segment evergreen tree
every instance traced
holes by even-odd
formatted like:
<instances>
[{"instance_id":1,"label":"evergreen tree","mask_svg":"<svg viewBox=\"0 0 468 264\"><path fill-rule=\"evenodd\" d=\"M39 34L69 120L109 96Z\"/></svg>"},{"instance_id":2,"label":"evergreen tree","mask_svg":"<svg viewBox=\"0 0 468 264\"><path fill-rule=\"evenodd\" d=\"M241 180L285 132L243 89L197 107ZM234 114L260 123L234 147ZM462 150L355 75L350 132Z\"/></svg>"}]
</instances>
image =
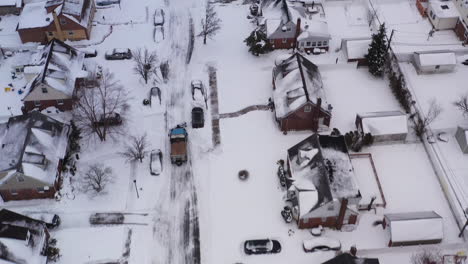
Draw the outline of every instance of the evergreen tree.
<instances>
[{"instance_id":1,"label":"evergreen tree","mask_svg":"<svg viewBox=\"0 0 468 264\"><path fill-rule=\"evenodd\" d=\"M80 147L79 142L82 137L81 136L81 131L76 125L73 120L72 120L70 124L71 126L71 130L69 139L69 143L70 153L79 153L80 151Z\"/></svg>"},{"instance_id":2,"label":"evergreen tree","mask_svg":"<svg viewBox=\"0 0 468 264\"><path fill-rule=\"evenodd\" d=\"M269 52L273 50L269 42L265 33L261 28L256 28L244 41L249 48L249 52L256 56L259 56L259 54L264 54Z\"/></svg>"},{"instance_id":3,"label":"evergreen tree","mask_svg":"<svg viewBox=\"0 0 468 264\"><path fill-rule=\"evenodd\" d=\"M367 61L368 59L368 64L369 72L373 75L377 77L382 77L384 73L384 69L385 61L387 57L386 29L384 24L382 24L379 29L378 33L372 35L372 41L368 50L368 54L366 56Z\"/></svg>"}]
</instances>

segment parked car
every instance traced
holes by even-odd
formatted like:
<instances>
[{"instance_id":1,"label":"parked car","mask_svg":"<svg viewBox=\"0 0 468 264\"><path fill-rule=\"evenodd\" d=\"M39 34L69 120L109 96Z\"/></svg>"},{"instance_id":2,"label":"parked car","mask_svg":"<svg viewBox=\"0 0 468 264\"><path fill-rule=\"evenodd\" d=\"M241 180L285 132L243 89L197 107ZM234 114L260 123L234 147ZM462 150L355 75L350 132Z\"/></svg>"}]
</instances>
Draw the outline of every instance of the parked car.
<instances>
[{"instance_id":1,"label":"parked car","mask_svg":"<svg viewBox=\"0 0 468 264\"><path fill-rule=\"evenodd\" d=\"M123 213L95 213L90 216L89 220L90 224L95 225L101 225L118 224L122 224L124 221L124 217Z\"/></svg>"},{"instance_id":2,"label":"parked car","mask_svg":"<svg viewBox=\"0 0 468 264\"><path fill-rule=\"evenodd\" d=\"M155 10L154 17L154 25L157 26L162 26L164 24L165 20L165 15L164 10L163 10L159 8Z\"/></svg>"},{"instance_id":3,"label":"parked car","mask_svg":"<svg viewBox=\"0 0 468 264\"><path fill-rule=\"evenodd\" d=\"M114 4L120 4L120 0L96 0L95 2L97 6L106 6Z\"/></svg>"},{"instance_id":4,"label":"parked car","mask_svg":"<svg viewBox=\"0 0 468 264\"><path fill-rule=\"evenodd\" d=\"M122 123L122 119L119 113L114 113L112 114L111 114L106 117L105 117L102 115L101 115L99 120L95 122L94 123L95 126L101 126L108 125L112 126L121 125Z\"/></svg>"},{"instance_id":5,"label":"parked car","mask_svg":"<svg viewBox=\"0 0 468 264\"><path fill-rule=\"evenodd\" d=\"M156 175L154 176L160 175L160 174L162 171L162 162L163 158L161 150L157 149L158 150L152 150L150 154L150 171L151 175Z\"/></svg>"},{"instance_id":6,"label":"parked car","mask_svg":"<svg viewBox=\"0 0 468 264\"><path fill-rule=\"evenodd\" d=\"M327 237L319 237L312 239L303 241L303 247L305 252L325 251L332 250L337 251L341 249L341 244L339 240L333 238Z\"/></svg>"},{"instance_id":7,"label":"parked car","mask_svg":"<svg viewBox=\"0 0 468 264\"><path fill-rule=\"evenodd\" d=\"M205 104L207 107L207 98L205 90L203 84L200 80L194 80L191 82L191 86L192 98L196 105L197 102L203 104L201 105Z\"/></svg>"},{"instance_id":8,"label":"parked car","mask_svg":"<svg viewBox=\"0 0 468 264\"><path fill-rule=\"evenodd\" d=\"M203 128L204 126L204 115L203 108L199 107L194 107L192 110L192 128Z\"/></svg>"},{"instance_id":9,"label":"parked car","mask_svg":"<svg viewBox=\"0 0 468 264\"><path fill-rule=\"evenodd\" d=\"M187 145L188 135L184 125L179 125L172 129L171 130L169 134L170 141L171 147L171 154L170 152L171 163L181 166L184 162L186 162L188 158L187 153Z\"/></svg>"},{"instance_id":10,"label":"parked car","mask_svg":"<svg viewBox=\"0 0 468 264\"><path fill-rule=\"evenodd\" d=\"M86 55L84 56L85 58L96 57L97 55L97 50L93 49L81 49L81 51Z\"/></svg>"},{"instance_id":11,"label":"parked car","mask_svg":"<svg viewBox=\"0 0 468 264\"><path fill-rule=\"evenodd\" d=\"M154 37L153 35L155 43L158 43L165 39L164 34L164 30L163 26L159 26L161 25L154 27Z\"/></svg>"},{"instance_id":12,"label":"parked car","mask_svg":"<svg viewBox=\"0 0 468 264\"><path fill-rule=\"evenodd\" d=\"M111 50L106 52L105 57L105 59L110 60L117 60L130 59L132 58L132 54L130 50L131 49L126 48L122 49L115 48Z\"/></svg>"},{"instance_id":13,"label":"parked car","mask_svg":"<svg viewBox=\"0 0 468 264\"><path fill-rule=\"evenodd\" d=\"M266 254L279 253L281 250L281 245L278 240L266 239L259 239L257 240L249 240L245 241L244 246L244 251L247 255L256 254Z\"/></svg>"}]
</instances>

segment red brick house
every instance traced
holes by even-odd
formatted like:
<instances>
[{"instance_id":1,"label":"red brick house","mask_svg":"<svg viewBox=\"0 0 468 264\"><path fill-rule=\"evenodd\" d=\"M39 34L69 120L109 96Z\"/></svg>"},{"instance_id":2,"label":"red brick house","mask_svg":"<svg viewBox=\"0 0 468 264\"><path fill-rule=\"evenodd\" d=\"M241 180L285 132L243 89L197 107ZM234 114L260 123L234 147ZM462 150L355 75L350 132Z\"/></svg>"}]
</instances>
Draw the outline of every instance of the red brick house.
<instances>
[{"instance_id":1,"label":"red brick house","mask_svg":"<svg viewBox=\"0 0 468 264\"><path fill-rule=\"evenodd\" d=\"M273 101L275 108L275 116L281 131L307 130L316 131L322 128L327 128L330 124L332 106L326 103L322 80L317 66L298 53L278 63L273 70Z\"/></svg>"},{"instance_id":2,"label":"red brick house","mask_svg":"<svg viewBox=\"0 0 468 264\"><path fill-rule=\"evenodd\" d=\"M95 11L95 5L93 0L50 0L42 2L30 3L25 5L21 14L17 30L23 43L32 42L46 43L54 38L64 41L67 40L76 40L89 39L91 34L92 22Z\"/></svg>"},{"instance_id":3,"label":"red brick house","mask_svg":"<svg viewBox=\"0 0 468 264\"><path fill-rule=\"evenodd\" d=\"M64 111L68 111L72 109L74 95L76 90L86 78L88 74L84 69L84 53L73 48L59 40L54 39L39 52L33 55L29 64L23 66L24 75L29 81L25 89L26 93L23 99L24 106L23 111L28 112L34 109L42 110L48 107L55 107L60 110Z\"/></svg>"},{"instance_id":4,"label":"red brick house","mask_svg":"<svg viewBox=\"0 0 468 264\"><path fill-rule=\"evenodd\" d=\"M33 199L42 198L54 198L56 192L59 188L61 183L61 167L68 148L69 130L69 126L51 118L38 112L32 112L25 115L10 117L7 123L0 124L0 195L4 201Z\"/></svg>"},{"instance_id":5,"label":"red brick house","mask_svg":"<svg viewBox=\"0 0 468 264\"><path fill-rule=\"evenodd\" d=\"M344 225L353 225L357 223L358 212L357 207L361 198L345 141L343 136L329 136L314 134L288 149L287 170L288 199L292 204L292 210L293 216L299 228L311 228L321 226L339 229Z\"/></svg>"}]
</instances>

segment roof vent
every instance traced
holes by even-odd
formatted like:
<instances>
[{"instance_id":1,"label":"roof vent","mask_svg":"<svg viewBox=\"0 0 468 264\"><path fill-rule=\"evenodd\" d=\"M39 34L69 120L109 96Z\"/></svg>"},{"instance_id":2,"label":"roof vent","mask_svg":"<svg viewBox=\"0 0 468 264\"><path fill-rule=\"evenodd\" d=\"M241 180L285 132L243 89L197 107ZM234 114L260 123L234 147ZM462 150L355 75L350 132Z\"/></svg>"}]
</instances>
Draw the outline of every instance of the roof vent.
<instances>
[{"instance_id":1,"label":"roof vent","mask_svg":"<svg viewBox=\"0 0 468 264\"><path fill-rule=\"evenodd\" d=\"M50 18L48 16L45 20L49 22L50 20Z\"/></svg>"},{"instance_id":2,"label":"roof vent","mask_svg":"<svg viewBox=\"0 0 468 264\"><path fill-rule=\"evenodd\" d=\"M283 32L287 31L287 27L286 26L282 26L282 30Z\"/></svg>"},{"instance_id":3,"label":"roof vent","mask_svg":"<svg viewBox=\"0 0 468 264\"><path fill-rule=\"evenodd\" d=\"M445 10L449 9L448 5L441 5L441 7L444 11Z\"/></svg>"}]
</instances>

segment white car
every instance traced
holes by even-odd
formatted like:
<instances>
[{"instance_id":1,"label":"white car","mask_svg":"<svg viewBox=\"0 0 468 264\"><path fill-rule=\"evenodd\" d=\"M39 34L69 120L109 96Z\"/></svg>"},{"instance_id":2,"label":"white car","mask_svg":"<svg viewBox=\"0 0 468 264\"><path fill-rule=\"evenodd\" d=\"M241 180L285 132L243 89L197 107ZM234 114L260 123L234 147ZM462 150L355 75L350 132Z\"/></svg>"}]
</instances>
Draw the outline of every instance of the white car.
<instances>
[{"instance_id":1,"label":"white car","mask_svg":"<svg viewBox=\"0 0 468 264\"><path fill-rule=\"evenodd\" d=\"M303 247L305 252L326 251L332 250L336 251L341 249L341 244L339 240L333 238L327 237L320 237L312 239L303 241Z\"/></svg>"},{"instance_id":2,"label":"white car","mask_svg":"<svg viewBox=\"0 0 468 264\"><path fill-rule=\"evenodd\" d=\"M203 106L203 105L207 106L207 97L206 92L204 88L203 83L199 80L194 80L191 82L191 86L192 98L195 106Z\"/></svg>"},{"instance_id":3,"label":"white car","mask_svg":"<svg viewBox=\"0 0 468 264\"><path fill-rule=\"evenodd\" d=\"M155 10L154 19L154 25L156 26L160 26L164 25L165 19L165 15L164 10L158 8L158 9Z\"/></svg>"},{"instance_id":4,"label":"white car","mask_svg":"<svg viewBox=\"0 0 468 264\"><path fill-rule=\"evenodd\" d=\"M157 149L158 150L152 150L150 154L150 171L151 175L155 175L156 176L161 174L162 170L162 154L161 150Z\"/></svg>"},{"instance_id":5,"label":"white car","mask_svg":"<svg viewBox=\"0 0 468 264\"><path fill-rule=\"evenodd\" d=\"M154 39L155 43L158 43L162 41L163 39L164 41L164 30L163 26L156 26L154 29Z\"/></svg>"}]
</instances>

